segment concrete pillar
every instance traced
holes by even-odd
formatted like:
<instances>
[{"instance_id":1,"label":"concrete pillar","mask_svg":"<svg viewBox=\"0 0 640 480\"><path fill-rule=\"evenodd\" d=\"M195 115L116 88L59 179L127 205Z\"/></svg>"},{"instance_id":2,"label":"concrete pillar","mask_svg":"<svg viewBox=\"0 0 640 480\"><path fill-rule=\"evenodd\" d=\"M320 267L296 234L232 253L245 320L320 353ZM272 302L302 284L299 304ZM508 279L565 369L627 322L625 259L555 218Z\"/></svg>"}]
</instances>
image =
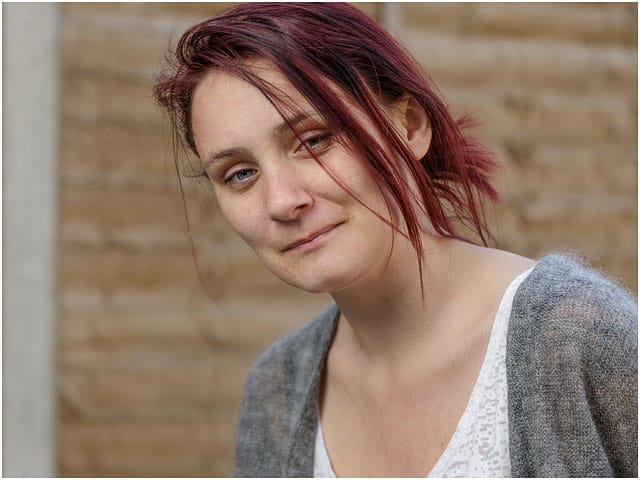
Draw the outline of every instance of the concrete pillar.
<instances>
[{"instance_id":1,"label":"concrete pillar","mask_svg":"<svg viewBox=\"0 0 640 480\"><path fill-rule=\"evenodd\" d=\"M56 207L58 116L59 79L58 6L54 3L3 3L2 8L3 46L3 253L3 340L2 365L3 381L2 404L2 472L5 477L42 477L55 476L55 353L54 348L56 309L55 295Z\"/></svg>"}]
</instances>

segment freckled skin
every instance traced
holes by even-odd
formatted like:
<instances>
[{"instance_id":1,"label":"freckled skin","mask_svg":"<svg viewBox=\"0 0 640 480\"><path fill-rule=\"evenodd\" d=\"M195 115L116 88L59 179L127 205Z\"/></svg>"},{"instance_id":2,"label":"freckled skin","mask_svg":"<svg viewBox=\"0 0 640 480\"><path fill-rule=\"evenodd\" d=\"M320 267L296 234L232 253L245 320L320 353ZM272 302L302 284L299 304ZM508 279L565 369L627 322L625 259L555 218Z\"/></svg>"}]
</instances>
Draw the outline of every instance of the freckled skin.
<instances>
[{"instance_id":1,"label":"freckled skin","mask_svg":"<svg viewBox=\"0 0 640 480\"><path fill-rule=\"evenodd\" d=\"M211 179L221 210L237 233L250 245L269 269L285 282L310 292L336 292L377 282L384 271L393 235L388 225L359 203L334 181L300 144L289 129L273 132L284 121L276 109L256 88L243 80L221 71L211 71L198 85L193 98L192 122L196 146ZM297 129L319 156L324 164L342 180L371 209L389 220L389 213L380 190L359 159L342 144L315 140L328 128L317 120L311 123L301 123ZM258 66L263 77L290 96L301 111L312 111L311 107L278 72L267 64ZM310 245L283 251L286 246L336 225L337 226ZM231 150L241 153L223 159L209 168L206 163L213 153ZM396 237L396 249L400 240Z\"/></svg>"}]
</instances>

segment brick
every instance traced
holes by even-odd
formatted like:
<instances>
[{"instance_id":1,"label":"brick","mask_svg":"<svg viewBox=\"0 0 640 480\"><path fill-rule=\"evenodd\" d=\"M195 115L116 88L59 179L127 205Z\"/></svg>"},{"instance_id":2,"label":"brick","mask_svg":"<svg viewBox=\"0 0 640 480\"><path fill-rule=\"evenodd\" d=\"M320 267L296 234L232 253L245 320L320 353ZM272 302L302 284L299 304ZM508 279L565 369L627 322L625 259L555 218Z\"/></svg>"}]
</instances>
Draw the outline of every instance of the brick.
<instances>
[{"instance_id":1,"label":"brick","mask_svg":"<svg viewBox=\"0 0 640 480\"><path fill-rule=\"evenodd\" d=\"M105 309L126 310L146 303L157 308L176 302L184 308L192 301L204 296L203 285L199 282L190 251L121 251L109 250L105 252L86 250L78 250L60 255L58 281L64 293L80 292L69 299L63 292L62 305L73 305L73 299L88 291L102 299ZM248 298L256 298L260 291L270 292L272 286L283 284L254 257L232 259L226 250L225 255L219 254L214 257L199 257L198 261L205 287L211 291L214 298L222 299L230 292L242 291Z\"/></svg>"},{"instance_id":2,"label":"brick","mask_svg":"<svg viewBox=\"0 0 640 480\"><path fill-rule=\"evenodd\" d=\"M115 3L97 3L83 2L75 4L69 3L63 4L64 18L75 23L92 22L92 25L111 25L114 29L121 25L120 29L130 31L132 22L137 27L139 23L143 29L146 20L154 20L159 23L162 19L167 24L176 23L176 18L195 22L199 18L214 14L234 4L233 2L215 2L211 3L191 2L165 2L159 3L129 2L119 5Z\"/></svg>"},{"instance_id":3,"label":"brick","mask_svg":"<svg viewBox=\"0 0 640 480\"><path fill-rule=\"evenodd\" d=\"M71 423L58 433L59 449L59 472L61 476L94 477L98 476L115 477L222 477L232 474L233 413L225 411L219 420L182 423L160 422L128 423L105 423L89 424Z\"/></svg>"},{"instance_id":4,"label":"brick","mask_svg":"<svg viewBox=\"0 0 640 480\"><path fill-rule=\"evenodd\" d=\"M178 309L186 310L192 302L204 298L201 285L191 288L185 288L177 282L166 286L162 288L158 287L151 290L121 288L123 289L114 289L101 285L91 285L85 286L78 282L74 285L65 285L59 296L61 322L61 330L65 325L65 316L69 314L81 314L91 316L95 311L116 312L135 314L141 312L174 311Z\"/></svg>"},{"instance_id":5,"label":"brick","mask_svg":"<svg viewBox=\"0 0 640 480\"><path fill-rule=\"evenodd\" d=\"M128 184L112 184L107 180L95 184L83 182L79 184L73 182L62 189L60 196L60 238L65 249L75 248L96 250L101 249L132 250L157 249L190 251L189 242L189 232L199 251L220 252L222 248L233 248L234 244L243 243L224 219L213 197L209 193L197 195L186 190L183 198L179 193L177 187ZM237 254L247 256L250 250L242 245L242 252Z\"/></svg>"},{"instance_id":6,"label":"brick","mask_svg":"<svg viewBox=\"0 0 640 480\"><path fill-rule=\"evenodd\" d=\"M273 341L310 321L333 301L328 295L309 294L278 282L273 288L264 290L248 297L241 288L231 292L217 305L204 302L194 315L201 328L201 332L212 346L221 348L232 346L248 349L258 353Z\"/></svg>"},{"instance_id":7,"label":"brick","mask_svg":"<svg viewBox=\"0 0 640 480\"><path fill-rule=\"evenodd\" d=\"M169 44L175 44L182 33L192 24L214 15L233 3L194 3L127 4L114 8L110 5L93 4L73 6L67 5L64 10L63 40L64 50L63 65L67 71L99 73L110 75L114 73L141 79L149 79L157 73ZM372 16L376 16L378 10L373 3L362 3L357 6Z\"/></svg>"},{"instance_id":8,"label":"brick","mask_svg":"<svg viewBox=\"0 0 640 480\"><path fill-rule=\"evenodd\" d=\"M171 193L167 190L116 190L76 189L66 188L61 193L60 198L61 238L64 246L89 247L93 249L116 247L139 250L165 248L187 250L188 246L187 230L179 198L175 192ZM211 225L215 225L214 218Z\"/></svg>"},{"instance_id":9,"label":"brick","mask_svg":"<svg viewBox=\"0 0 640 480\"><path fill-rule=\"evenodd\" d=\"M131 24L131 18L120 15L107 24L108 16L101 18L94 15L75 15L71 17L65 17L64 28L62 33L63 51L63 69L68 72L88 72L124 76L148 81L155 74L167 47L168 25L163 25L153 19L140 17L133 28L126 28L121 20L127 18ZM133 50L131 44L137 45Z\"/></svg>"},{"instance_id":10,"label":"brick","mask_svg":"<svg viewBox=\"0 0 640 480\"><path fill-rule=\"evenodd\" d=\"M409 31L403 35L410 50L423 65L440 88L465 85L484 91L488 89L511 88L516 85L523 89L564 91L571 95L582 94L601 94L604 89L614 92L616 96L632 99L636 96L637 61L635 49L631 47L586 45L569 42L562 43L553 37L538 40L534 42L508 38L467 38L422 31Z\"/></svg>"},{"instance_id":11,"label":"brick","mask_svg":"<svg viewBox=\"0 0 640 480\"><path fill-rule=\"evenodd\" d=\"M154 308L150 306L144 309L130 309L123 311L106 311L104 306L81 309L67 305L63 306L63 316L59 331L58 340L64 348L76 348L83 345L114 344L151 344L172 345L202 343L203 336L198 324L186 309L177 307Z\"/></svg>"},{"instance_id":12,"label":"brick","mask_svg":"<svg viewBox=\"0 0 640 480\"><path fill-rule=\"evenodd\" d=\"M59 364L64 372L58 383L58 394L78 417L88 422L112 420L117 421L193 421L199 418L204 420L221 408L235 408L241 393L248 368L253 362L253 357L245 352L221 351L214 352L202 343L186 344L179 346L158 345L154 346L108 344L101 348L100 343L90 349L82 348L67 349L59 355Z\"/></svg>"},{"instance_id":13,"label":"brick","mask_svg":"<svg viewBox=\"0 0 640 480\"><path fill-rule=\"evenodd\" d=\"M504 177L502 192L517 190L520 194L551 192L604 194L613 192L635 198L637 190L637 151L626 144L599 144L592 146L576 144L565 145L539 144L524 139L520 141L505 141L497 155L505 163L501 173Z\"/></svg>"},{"instance_id":14,"label":"brick","mask_svg":"<svg viewBox=\"0 0 640 480\"><path fill-rule=\"evenodd\" d=\"M470 4L408 3L403 5L405 12L404 16L407 27L452 32L461 37L505 37L535 39L543 38L566 39L588 43L606 44L611 43L633 46L637 43L636 23L637 19L637 10L633 4L591 4L587 5L553 4L519 4L497 3Z\"/></svg>"},{"instance_id":15,"label":"brick","mask_svg":"<svg viewBox=\"0 0 640 480\"><path fill-rule=\"evenodd\" d=\"M237 348L247 351L259 352L270 342L309 321L332 301L328 296L308 294L274 280L274 287L252 293L250 302L244 289L236 290L214 302L202 292L198 295L194 293L188 301L172 302L165 300L166 296L158 296L156 303L142 294L135 303L130 300L127 305L120 304L120 308L114 307L115 301L111 302L88 290L67 289L61 303L62 319L59 330L59 340L64 346L75 347L84 343L166 345L191 344L206 344L213 348Z\"/></svg>"},{"instance_id":16,"label":"brick","mask_svg":"<svg viewBox=\"0 0 640 480\"><path fill-rule=\"evenodd\" d=\"M161 125L162 113L152 97L152 82L115 73L110 75L102 75L88 71L67 71L64 76L62 110L63 119L71 119L84 122L96 121L97 119L114 120L136 123L146 123L150 125Z\"/></svg>"},{"instance_id":17,"label":"brick","mask_svg":"<svg viewBox=\"0 0 640 480\"><path fill-rule=\"evenodd\" d=\"M612 195L603 196L548 194L521 199L510 206L519 216L520 242L532 256L538 255L547 250L560 249L571 249L583 252L587 256L592 255L604 258L612 258L621 255L630 260L637 258L635 237L637 236L637 208L633 200ZM618 247L612 249L612 244ZM630 281L635 282L631 276Z\"/></svg>"},{"instance_id":18,"label":"brick","mask_svg":"<svg viewBox=\"0 0 640 480\"><path fill-rule=\"evenodd\" d=\"M188 15L202 19L212 16L236 3L230 2L216 2L212 3L192 2L163 2L158 4L156 9L167 15L176 16Z\"/></svg>"},{"instance_id":19,"label":"brick","mask_svg":"<svg viewBox=\"0 0 640 480\"><path fill-rule=\"evenodd\" d=\"M149 124L142 122L116 120L76 121L70 119L65 122L61 137L61 165L63 178L82 175L94 178L103 175L118 175L123 178L141 176L152 176L157 178L156 183L161 186L167 185L175 170L173 159L166 131L158 124Z\"/></svg>"},{"instance_id":20,"label":"brick","mask_svg":"<svg viewBox=\"0 0 640 480\"><path fill-rule=\"evenodd\" d=\"M638 286L637 269L637 255L631 255L626 258L604 258L598 261L592 261L592 264L611 277L620 285L637 297ZM637 244L637 234L635 238Z\"/></svg>"},{"instance_id":21,"label":"brick","mask_svg":"<svg viewBox=\"0 0 640 480\"><path fill-rule=\"evenodd\" d=\"M618 97L594 96L575 96L545 92L525 92L515 89L492 92L486 91L481 92L464 89L449 89L445 94L446 98L451 99L451 108L458 115L468 112L481 122L476 134L489 143L519 140L557 145L583 144L587 146L616 143L632 146L637 134L636 105Z\"/></svg>"},{"instance_id":22,"label":"brick","mask_svg":"<svg viewBox=\"0 0 640 480\"><path fill-rule=\"evenodd\" d=\"M76 287L85 288L92 288L108 293L131 290L156 291L166 288L187 289L196 286L191 257L188 252L180 254L174 251L156 253L152 252L126 252L110 251L104 252L82 251L61 253L59 264L59 282L63 289Z\"/></svg>"}]
</instances>

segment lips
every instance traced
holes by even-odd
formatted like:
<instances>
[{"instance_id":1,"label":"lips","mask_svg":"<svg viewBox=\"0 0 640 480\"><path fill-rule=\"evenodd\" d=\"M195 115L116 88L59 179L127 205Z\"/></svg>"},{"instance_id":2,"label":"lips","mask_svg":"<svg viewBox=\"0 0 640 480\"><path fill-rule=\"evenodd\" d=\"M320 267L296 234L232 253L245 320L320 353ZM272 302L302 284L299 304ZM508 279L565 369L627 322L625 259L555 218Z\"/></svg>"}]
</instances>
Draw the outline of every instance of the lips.
<instances>
[{"instance_id":1,"label":"lips","mask_svg":"<svg viewBox=\"0 0 640 480\"><path fill-rule=\"evenodd\" d=\"M284 248L283 247L282 252L285 252L310 243L319 237L331 231L343 223L338 223L326 227L315 232L309 235L295 241L289 244Z\"/></svg>"}]
</instances>

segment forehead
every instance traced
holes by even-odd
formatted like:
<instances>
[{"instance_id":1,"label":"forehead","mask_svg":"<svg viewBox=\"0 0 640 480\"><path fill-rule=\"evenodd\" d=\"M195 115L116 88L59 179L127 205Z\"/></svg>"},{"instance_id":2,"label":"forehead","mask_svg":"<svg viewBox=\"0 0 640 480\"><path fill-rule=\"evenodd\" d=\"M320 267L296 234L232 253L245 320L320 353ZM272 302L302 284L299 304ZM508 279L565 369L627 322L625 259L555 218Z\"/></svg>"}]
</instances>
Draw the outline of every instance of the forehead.
<instances>
[{"instance_id":1,"label":"forehead","mask_svg":"<svg viewBox=\"0 0 640 480\"><path fill-rule=\"evenodd\" d=\"M248 74L255 80L255 84L251 81L233 73L220 69L211 69L197 85L193 94L192 109L193 113L204 104L216 102L219 106L217 110L221 111L222 105L234 105L239 106L239 101L260 103L264 102L271 103L267 97L267 95L282 108L296 110L302 108L309 111L309 103L296 89L275 65L265 60L258 60L251 62L247 62Z\"/></svg>"},{"instance_id":2,"label":"forehead","mask_svg":"<svg viewBox=\"0 0 640 480\"><path fill-rule=\"evenodd\" d=\"M201 155L202 143L212 136L232 140L237 138L238 134L273 126L273 124L282 122L282 117L276 108L260 90L250 82L224 70L212 69L201 80L194 91L191 110L192 126L195 143ZM274 65L263 60L248 64L252 74L268 88L269 92L282 110L294 112L310 112L314 109Z\"/></svg>"}]
</instances>

